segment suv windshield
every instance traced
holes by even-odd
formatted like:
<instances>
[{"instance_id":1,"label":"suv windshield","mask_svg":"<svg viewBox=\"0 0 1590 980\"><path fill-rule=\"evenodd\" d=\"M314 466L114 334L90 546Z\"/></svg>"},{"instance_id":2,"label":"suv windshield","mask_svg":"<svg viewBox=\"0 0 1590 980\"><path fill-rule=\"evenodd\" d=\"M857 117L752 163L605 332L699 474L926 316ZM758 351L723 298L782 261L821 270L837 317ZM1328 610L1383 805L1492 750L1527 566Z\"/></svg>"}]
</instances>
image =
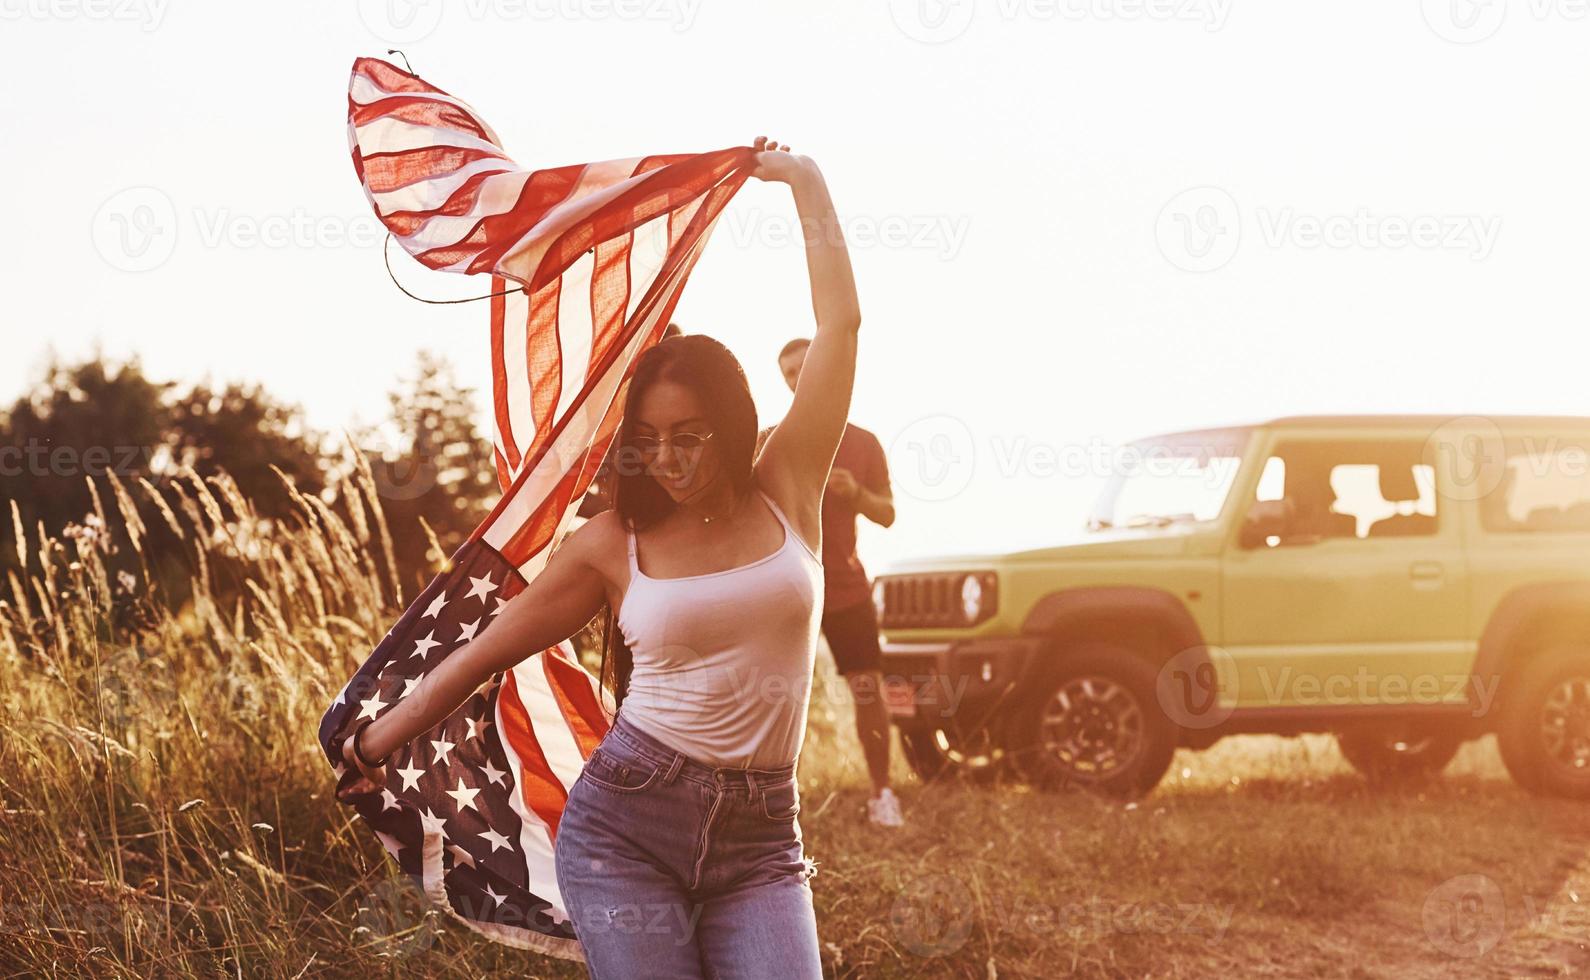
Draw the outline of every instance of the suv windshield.
<instances>
[{"instance_id":1,"label":"suv windshield","mask_svg":"<svg viewBox=\"0 0 1590 980\"><path fill-rule=\"evenodd\" d=\"M1119 527L1151 527L1212 520L1219 515L1236 475L1252 430L1244 428L1183 433L1152 437L1127 445L1114 455L1112 473L1090 516L1087 527L1091 530Z\"/></svg>"}]
</instances>

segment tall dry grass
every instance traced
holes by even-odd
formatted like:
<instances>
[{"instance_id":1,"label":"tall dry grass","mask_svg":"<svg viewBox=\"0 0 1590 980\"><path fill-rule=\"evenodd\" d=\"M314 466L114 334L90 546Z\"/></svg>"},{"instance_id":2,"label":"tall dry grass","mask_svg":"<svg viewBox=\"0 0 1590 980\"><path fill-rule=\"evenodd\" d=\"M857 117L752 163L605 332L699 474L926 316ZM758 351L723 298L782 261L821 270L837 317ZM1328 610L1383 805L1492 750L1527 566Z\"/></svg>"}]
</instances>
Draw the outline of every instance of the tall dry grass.
<instances>
[{"instance_id":1,"label":"tall dry grass","mask_svg":"<svg viewBox=\"0 0 1590 980\"><path fill-rule=\"evenodd\" d=\"M583 976L580 967L493 945L423 908L353 812L337 804L314 735L322 710L401 610L389 530L363 459L329 503L287 487L296 508L288 521L263 521L226 476L97 484L95 513L57 538L15 522L21 571L7 575L0 603L0 976ZM1168 782L1150 798L1130 806L1010 784L919 786L900 773L910 826L897 832L870 826L862 817L867 784L843 684L821 660L801 769L804 830L827 965L833 976L1506 976L1523 967L1547 976L1590 965L1586 944L1590 893L1589 836L1581 808L1530 799L1510 787L1487 745L1470 747L1446 782L1391 795L1372 793L1345 771L1327 740L1243 740L1179 758ZM1481 960L1458 959L1429 936L1427 913L1443 882L1469 873L1489 876L1508 896L1507 940ZM181 577L149 550L149 521L179 543Z\"/></svg>"},{"instance_id":2,"label":"tall dry grass","mask_svg":"<svg viewBox=\"0 0 1590 980\"><path fill-rule=\"evenodd\" d=\"M296 513L287 521L263 521L225 475L207 481L186 470L159 488L143 478L128 486L113 475L94 488L95 512L57 538L24 527L11 503L19 564L31 573L8 575L9 593L0 608L0 857L5 939L0 966L39 973L192 974L278 972L358 942L348 929L350 903L380 866L344 811L328 801L328 771L316 754L314 730L325 705L390 623L396 595L389 536L363 457L337 496L337 508L286 485ZM152 574L145 514L155 516L178 541L189 573L179 591Z\"/></svg>"}]
</instances>

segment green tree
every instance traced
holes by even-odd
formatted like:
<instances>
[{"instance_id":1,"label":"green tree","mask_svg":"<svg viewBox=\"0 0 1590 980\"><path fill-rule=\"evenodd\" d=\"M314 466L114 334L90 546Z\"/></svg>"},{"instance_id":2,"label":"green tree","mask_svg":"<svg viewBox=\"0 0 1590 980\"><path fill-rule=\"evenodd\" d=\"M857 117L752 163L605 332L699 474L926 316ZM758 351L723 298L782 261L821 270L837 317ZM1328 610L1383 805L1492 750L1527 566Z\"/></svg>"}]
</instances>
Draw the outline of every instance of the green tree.
<instances>
[{"instance_id":1,"label":"green tree","mask_svg":"<svg viewBox=\"0 0 1590 980\"><path fill-rule=\"evenodd\" d=\"M41 521L51 534L94 510L88 479L101 483L108 469L124 480L153 475L168 463L164 401L172 385L147 378L137 357L118 364L97 355L80 363L66 364L52 354L39 383L0 415L0 500L6 513L0 516L0 553L14 562L15 548L9 502L16 502L24 527L31 530Z\"/></svg>"},{"instance_id":2,"label":"green tree","mask_svg":"<svg viewBox=\"0 0 1590 980\"><path fill-rule=\"evenodd\" d=\"M422 586L479 524L499 498L490 442L480 434L474 420L477 406L473 389L459 387L447 359L430 351L419 352L415 373L390 394L390 429L397 434L396 445L375 451L367 448L378 493L392 533L397 561L406 592L416 585ZM360 442L368 447L381 443L379 433L368 429L360 435ZM443 553L433 551L420 519L434 531Z\"/></svg>"},{"instance_id":3,"label":"green tree","mask_svg":"<svg viewBox=\"0 0 1590 980\"><path fill-rule=\"evenodd\" d=\"M300 408L276 401L260 384L229 383L218 389L207 379L169 400L166 425L168 442L174 462L191 466L200 476L207 477L222 469L233 477L242 493L263 516L280 516L290 507L279 477L272 471L272 465L291 476L300 490L319 495L326 485L323 435L308 428Z\"/></svg>"}]
</instances>

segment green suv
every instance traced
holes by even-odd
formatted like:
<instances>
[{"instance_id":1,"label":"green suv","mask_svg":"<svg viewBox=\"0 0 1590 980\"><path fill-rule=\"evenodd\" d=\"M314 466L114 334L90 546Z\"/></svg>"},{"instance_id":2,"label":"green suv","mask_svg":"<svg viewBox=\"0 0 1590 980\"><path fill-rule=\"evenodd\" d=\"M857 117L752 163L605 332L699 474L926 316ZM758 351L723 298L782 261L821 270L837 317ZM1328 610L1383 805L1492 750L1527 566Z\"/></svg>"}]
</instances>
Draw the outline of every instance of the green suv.
<instances>
[{"instance_id":1,"label":"green suv","mask_svg":"<svg viewBox=\"0 0 1590 980\"><path fill-rule=\"evenodd\" d=\"M1494 731L1511 776L1532 791L1590 799L1590 418L1499 416L1338 416L1286 418L1254 425L1168 434L1125 446L1079 541L1017 553L921 559L895 564L873 585L884 641L885 697L915 771L929 779L953 770L979 776L1010 766L1040 782L1082 784L1123 796L1147 792L1161 779L1177 747L1205 748L1227 734L1332 732L1349 762L1373 780L1437 773L1465 741Z\"/></svg>"}]
</instances>

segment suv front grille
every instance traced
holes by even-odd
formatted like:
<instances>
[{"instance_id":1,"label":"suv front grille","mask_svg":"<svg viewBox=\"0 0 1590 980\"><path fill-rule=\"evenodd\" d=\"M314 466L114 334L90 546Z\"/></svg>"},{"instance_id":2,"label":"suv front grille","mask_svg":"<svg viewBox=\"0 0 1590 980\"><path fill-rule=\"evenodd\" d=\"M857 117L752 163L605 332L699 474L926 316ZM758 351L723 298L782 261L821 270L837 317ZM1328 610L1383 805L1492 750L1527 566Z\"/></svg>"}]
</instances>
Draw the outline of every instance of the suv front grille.
<instances>
[{"instance_id":1,"label":"suv front grille","mask_svg":"<svg viewBox=\"0 0 1590 980\"><path fill-rule=\"evenodd\" d=\"M965 616L961 600L961 586L968 575L977 575L983 586L983 610L977 620L986 619L994 610L994 575L985 573L946 572L890 575L880 576L875 583L881 593L880 626L885 629L898 628L964 627L972 624Z\"/></svg>"}]
</instances>

